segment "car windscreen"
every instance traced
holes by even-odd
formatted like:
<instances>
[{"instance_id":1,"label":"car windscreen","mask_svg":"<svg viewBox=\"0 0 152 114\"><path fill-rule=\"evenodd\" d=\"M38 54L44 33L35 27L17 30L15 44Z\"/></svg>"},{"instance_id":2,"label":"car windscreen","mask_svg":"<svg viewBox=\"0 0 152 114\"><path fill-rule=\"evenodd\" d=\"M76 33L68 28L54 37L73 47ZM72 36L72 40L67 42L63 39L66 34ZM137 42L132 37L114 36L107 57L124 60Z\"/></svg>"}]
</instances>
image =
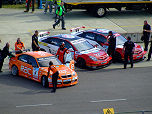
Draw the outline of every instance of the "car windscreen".
<instances>
[{"instance_id":1,"label":"car windscreen","mask_svg":"<svg viewBox=\"0 0 152 114\"><path fill-rule=\"evenodd\" d=\"M40 67L49 67L49 62L52 61L54 65L61 65L61 62L54 56L51 56L47 57L37 58L37 60L39 64Z\"/></svg>"},{"instance_id":2,"label":"car windscreen","mask_svg":"<svg viewBox=\"0 0 152 114\"><path fill-rule=\"evenodd\" d=\"M126 38L120 35L118 36L116 36L116 45L122 45L128 40Z\"/></svg>"},{"instance_id":3,"label":"car windscreen","mask_svg":"<svg viewBox=\"0 0 152 114\"><path fill-rule=\"evenodd\" d=\"M77 50L81 52L82 51L88 50L94 48L89 42L83 39L78 39L80 40L75 40L71 42Z\"/></svg>"}]
</instances>

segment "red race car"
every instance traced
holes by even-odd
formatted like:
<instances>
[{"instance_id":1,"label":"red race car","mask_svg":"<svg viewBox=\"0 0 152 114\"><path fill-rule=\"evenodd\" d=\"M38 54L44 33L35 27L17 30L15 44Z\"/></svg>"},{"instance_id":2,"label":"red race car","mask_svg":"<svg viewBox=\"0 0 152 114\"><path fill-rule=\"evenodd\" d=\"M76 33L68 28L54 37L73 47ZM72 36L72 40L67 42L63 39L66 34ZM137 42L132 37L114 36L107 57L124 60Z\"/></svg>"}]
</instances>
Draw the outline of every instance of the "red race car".
<instances>
[{"instance_id":1,"label":"red race car","mask_svg":"<svg viewBox=\"0 0 152 114\"><path fill-rule=\"evenodd\" d=\"M89 30L83 31L73 32L72 35L78 36L84 38L90 43L91 43L93 46L95 41L96 42L102 46L106 51L108 48L108 46L107 37L110 30L104 29L91 29L93 30ZM123 46L124 44L127 40L127 39L118 33L114 32L113 33L116 38L116 57L118 61L120 61L124 60L124 54L122 50L123 50ZM143 47L135 43L135 51L133 56L133 60L136 61L143 60L144 56L146 53L146 51L144 51Z\"/></svg>"},{"instance_id":2,"label":"red race car","mask_svg":"<svg viewBox=\"0 0 152 114\"><path fill-rule=\"evenodd\" d=\"M56 54L61 42L63 42L65 43L65 47L70 50L73 56L74 56L74 60L76 61L77 65L81 66L79 67L84 67L86 66L94 69L107 66L111 63L111 59L113 59L103 50L105 49L101 49L94 47L86 40L77 36L75 36L68 34L60 34L62 35L57 35L53 36L45 35L47 36L41 35L39 38L39 45L41 49L47 52L49 52L53 54Z\"/></svg>"}]
</instances>

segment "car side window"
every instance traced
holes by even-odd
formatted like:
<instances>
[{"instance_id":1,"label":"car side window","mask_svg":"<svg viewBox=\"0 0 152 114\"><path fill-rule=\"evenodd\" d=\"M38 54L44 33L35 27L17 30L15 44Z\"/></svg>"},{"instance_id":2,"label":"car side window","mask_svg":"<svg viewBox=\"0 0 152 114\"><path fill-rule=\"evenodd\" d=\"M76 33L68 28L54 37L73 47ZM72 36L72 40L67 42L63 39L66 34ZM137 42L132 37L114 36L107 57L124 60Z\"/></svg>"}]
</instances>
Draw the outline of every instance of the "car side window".
<instances>
[{"instance_id":1,"label":"car side window","mask_svg":"<svg viewBox=\"0 0 152 114\"><path fill-rule=\"evenodd\" d=\"M85 39L86 33L84 32L78 35L80 37L84 37Z\"/></svg>"},{"instance_id":2,"label":"car side window","mask_svg":"<svg viewBox=\"0 0 152 114\"><path fill-rule=\"evenodd\" d=\"M85 35L85 38L92 40L95 40L95 35L96 34L87 32Z\"/></svg>"},{"instance_id":3,"label":"car side window","mask_svg":"<svg viewBox=\"0 0 152 114\"><path fill-rule=\"evenodd\" d=\"M19 60L23 62L28 63L28 56L26 55L21 55L18 57L18 61Z\"/></svg>"},{"instance_id":4,"label":"car side window","mask_svg":"<svg viewBox=\"0 0 152 114\"><path fill-rule=\"evenodd\" d=\"M51 42L50 41L50 38L48 38L43 40L42 41L42 42L47 43Z\"/></svg>"},{"instance_id":5,"label":"car side window","mask_svg":"<svg viewBox=\"0 0 152 114\"><path fill-rule=\"evenodd\" d=\"M57 46L59 46L60 42L61 41L57 38L51 38L51 39L49 43L50 44Z\"/></svg>"},{"instance_id":6,"label":"car side window","mask_svg":"<svg viewBox=\"0 0 152 114\"><path fill-rule=\"evenodd\" d=\"M68 42L67 41L63 41L65 44L65 46L67 49L72 48L73 50L73 46Z\"/></svg>"},{"instance_id":7,"label":"car side window","mask_svg":"<svg viewBox=\"0 0 152 114\"><path fill-rule=\"evenodd\" d=\"M30 56L28 56L28 64L32 65L34 67L38 67L37 63L34 57Z\"/></svg>"},{"instance_id":8,"label":"car side window","mask_svg":"<svg viewBox=\"0 0 152 114\"><path fill-rule=\"evenodd\" d=\"M104 36L97 34L96 35L96 41L99 42L103 43L107 42L107 40Z\"/></svg>"}]
</instances>

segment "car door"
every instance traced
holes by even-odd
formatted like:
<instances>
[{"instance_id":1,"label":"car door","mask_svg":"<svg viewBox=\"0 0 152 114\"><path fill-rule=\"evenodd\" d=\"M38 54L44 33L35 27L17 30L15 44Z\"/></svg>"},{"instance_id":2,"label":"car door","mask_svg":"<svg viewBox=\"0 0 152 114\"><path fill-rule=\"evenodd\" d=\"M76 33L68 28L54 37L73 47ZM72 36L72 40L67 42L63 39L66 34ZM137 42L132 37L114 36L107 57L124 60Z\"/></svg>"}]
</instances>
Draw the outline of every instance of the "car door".
<instances>
[{"instance_id":1,"label":"car door","mask_svg":"<svg viewBox=\"0 0 152 114\"><path fill-rule=\"evenodd\" d=\"M105 48L106 52L108 48L108 43L106 38L105 37L105 36L98 34L96 34L95 37L95 39L97 42L98 43L104 48Z\"/></svg>"},{"instance_id":2,"label":"car door","mask_svg":"<svg viewBox=\"0 0 152 114\"><path fill-rule=\"evenodd\" d=\"M48 43L48 46L49 48L47 52L48 52L55 55L56 54L60 44L60 39L52 37L52 39L51 37Z\"/></svg>"},{"instance_id":3,"label":"car door","mask_svg":"<svg viewBox=\"0 0 152 114\"><path fill-rule=\"evenodd\" d=\"M28 55L24 54L22 56L21 54L18 58L19 62L20 60L19 65L19 75L24 77L29 78L32 76L32 68L30 64L29 66L28 59Z\"/></svg>"},{"instance_id":4,"label":"car door","mask_svg":"<svg viewBox=\"0 0 152 114\"><path fill-rule=\"evenodd\" d=\"M72 55L73 60L75 56L75 51L73 46L71 45L72 44L67 41L64 41L62 40L60 41L65 43L65 47L69 50Z\"/></svg>"},{"instance_id":5,"label":"car door","mask_svg":"<svg viewBox=\"0 0 152 114\"><path fill-rule=\"evenodd\" d=\"M28 56L28 62L30 69L31 67L31 72L29 72L33 75L31 75L31 79L34 80L38 81L39 79L39 67L37 63L37 61L34 57L30 56Z\"/></svg>"}]
</instances>

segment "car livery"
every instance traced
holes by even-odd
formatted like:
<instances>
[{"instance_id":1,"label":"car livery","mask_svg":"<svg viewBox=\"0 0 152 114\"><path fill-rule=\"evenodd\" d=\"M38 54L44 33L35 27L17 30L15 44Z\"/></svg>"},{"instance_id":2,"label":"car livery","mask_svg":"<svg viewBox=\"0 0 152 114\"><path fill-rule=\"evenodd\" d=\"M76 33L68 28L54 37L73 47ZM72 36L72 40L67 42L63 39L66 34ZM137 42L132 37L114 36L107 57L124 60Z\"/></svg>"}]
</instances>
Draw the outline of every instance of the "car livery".
<instances>
[{"instance_id":1,"label":"car livery","mask_svg":"<svg viewBox=\"0 0 152 114\"><path fill-rule=\"evenodd\" d=\"M61 42L64 42L67 49L69 49L73 56L78 66L82 67L86 66L91 68L95 68L104 67L110 64L112 58L108 56L108 55L104 50L97 48L93 47L89 42L84 39L77 36L75 36L68 34L60 34L62 35L48 36L39 37L39 45L41 50L52 53L52 54L56 54Z\"/></svg>"},{"instance_id":2,"label":"car livery","mask_svg":"<svg viewBox=\"0 0 152 114\"><path fill-rule=\"evenodd\" d=\"M78 78L77 73L68 67L62 64L61 63L55 56L49 53L42 51L36 51L32 52L25 52L21 54L18 54L13 57L11 57L9 63L9 67L11 70L12 75L17 75L22 76L26 78L31 79L38 82L42 83L42 86L47 87L47 86L52 87L53 87L52 82L52 71L50 71L50 75L48 76L47 77L48 73L49 61L52 61L55 66L56 64L56 67L59 72L59 76L57 82L57 87L61 87L74 85L78 83Z\"/></svg>"},{"instance_id":3,"label":"car livery","mask_svg":"<svg viewBox=\"0 0 152 114\"><path fill-rule=\"evenodd\" d=\"M73 32L72 35L78 36L84 38L90 43L91 43L93 46L96 41L99 44L107 51L108 47L107 37L110 30L104 29L91 29L93 30L89 30L77 32ZM124 60L123 46L124 44L127 40L127 39L118 33L117 33L113 31L113 34L116 38L116 58L121 61L122 60ZM144 56L146 53L147 52L143 50L143 47L135 43L135 49L134 53L133 58L134 61L143 60Z\"/></svg>"}]
</instances>

